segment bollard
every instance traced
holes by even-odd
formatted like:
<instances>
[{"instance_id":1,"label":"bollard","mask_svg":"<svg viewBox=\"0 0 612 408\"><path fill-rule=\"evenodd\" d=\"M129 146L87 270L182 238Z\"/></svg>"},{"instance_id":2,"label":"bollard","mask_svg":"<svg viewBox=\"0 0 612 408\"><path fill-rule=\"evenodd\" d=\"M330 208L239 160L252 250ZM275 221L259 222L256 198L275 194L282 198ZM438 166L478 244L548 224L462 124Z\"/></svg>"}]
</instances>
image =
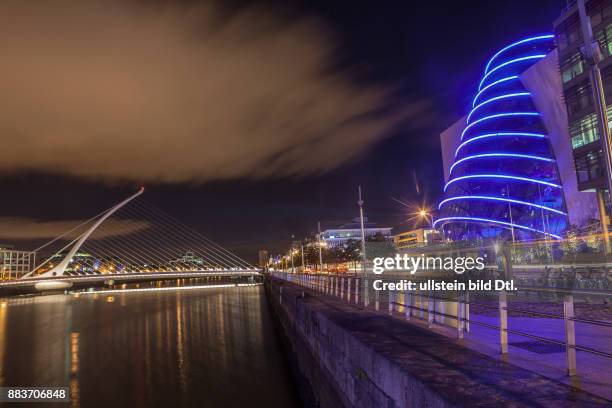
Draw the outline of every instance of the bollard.
<instances>
[{"instance_id":1,"label":"bollard","mask_svg":"<svg viewBox=\"0 0 612 408\"><path fill-rule=\"evenodd\" d=\"M363 295L364 301L364 307L368 307L369 305L369 289L368 278L364 279L364 297Z\"/></svg>"},{"instance_id":2,"label":"bollard","mask_svg":"<svg viewBox=\"0 0 612 408\"><path fill-rule=\"evenodd\" d=\"M508 352L507 312L507 294L505 290L501 290L499 293L499 300L500 334L500 346L502 354L507 354Z\"/></svg>"},{"instance_id":3,"label":"bollard","mask_svg":"<svg viewBox=\"0 0 612 408\"><path fill-rule=\"evenodd\" d=\"M412 307L411 305L412 301L412 297L411 292L407 290L405 293L405 301L404 299L405 307L405 314L406 320L410 320L411 318Z\"/></svg>"},{"instance_id":4,"label":"bollard","mask_svg":"<svg viewBox=\"0 0 612 408\"><path fill-rule=\"evenodd\" d=\"M576 376L576 349L575 347L576 343L575 334L574 309L573 295L564 295L564 315L565 337L566 348L567 366L567 372L569 376Z\"/></svg>"},{"instance_id":5,"label":"bollard","mask_svg":"<svg viewBox=\"0 0 612 408\"><path fill-rule=\"evenodd\" d=\"M345 278L343 277L341 278L341 282L340 295L341 299L344 299L344 284Z\"/></svg>"},{"instance_id":6,"label":"bollard","mask_svg":"<svg viewBox=\"0 0 612 408\"><path fill-rule=\"evenodd\" d=\"M359 279L356 279L355 282L355 303L358 304L359 300L359 287L360 289L359 283Z\"/></svg>"},{"instance_id":7,"label":"bollard","mask_svg":"<svg viewBox=\"0 0 612 408\"><path fill-rule=\"evenodd\" d=\"M279 288L279 303L282 304L282 292L283 288L281 285Z\"/></svg>"},{"instance_id":8,"label":"bollard","mask_svg":"<svg viewBox=\"0 0 612 408\"><path fill-rule=\"evenodd\" d=\"M393 313L393 307L394 297L394 292L389 291L388 294L388 309L389 315L392 315Z\"/></svg>"}]
</instances>

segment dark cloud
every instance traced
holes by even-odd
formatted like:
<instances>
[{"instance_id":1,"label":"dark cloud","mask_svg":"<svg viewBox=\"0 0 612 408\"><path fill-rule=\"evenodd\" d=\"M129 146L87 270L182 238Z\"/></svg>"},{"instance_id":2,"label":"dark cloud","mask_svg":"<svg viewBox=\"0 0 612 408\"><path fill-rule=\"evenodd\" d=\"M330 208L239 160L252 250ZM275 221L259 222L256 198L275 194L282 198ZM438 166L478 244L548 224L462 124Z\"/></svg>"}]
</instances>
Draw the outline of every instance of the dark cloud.
<instances>
[{"instance_id":1,"label":"dark cloud","mask_svg":"<svg viewBox=\"0 0 612 408\"><path fill-rule=\"evenodd\" d=\"M85 226L77 228L87 220L70 220L44 221L21 217L0 217L0 239L26 240L53 239L61 235L66 239L74 239L84 232ZM90 239L100 239L137 233L146 230L152 226L146 221L116 219L112 221L113 228L101 228L97 229Z\"/></svg>"},{"instance_id":2,"label":"dark cloud","mask_svg":"<svg viewBox=\"0 0 612 408\"><path fill-rule=\"evenodd\" d=\"M326 172L359 155L400 122L423 113L428 104L418 100L390 113L388 89L358 86L351 82L346 72L330 71L337 44L322 24L307 19L284 21L264 9L245 8L231 14L221 13L213 4L195 7L153 6L112 2L3 1L0 5L0 48L3 52L0 67L0 132L3 136L0 163L1 172L42 171L95 179L179 182L235 178L303 175Z\"/></svg>"}]
</instances>

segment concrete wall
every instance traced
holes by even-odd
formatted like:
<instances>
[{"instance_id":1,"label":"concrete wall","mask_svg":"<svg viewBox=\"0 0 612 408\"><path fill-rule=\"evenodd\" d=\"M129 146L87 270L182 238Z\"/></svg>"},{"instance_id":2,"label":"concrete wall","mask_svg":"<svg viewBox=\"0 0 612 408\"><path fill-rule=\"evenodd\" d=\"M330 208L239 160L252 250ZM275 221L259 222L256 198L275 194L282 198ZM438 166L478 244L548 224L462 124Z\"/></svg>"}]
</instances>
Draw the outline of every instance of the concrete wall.
<instances>
[{"instance_id":1,"label":"concrete wall","mask_svg":"<svg viewBox=\"0 0 612 408\"><path fill-rule=\"evenodd\" d=\"M307 406L315 406L323 408L357 407L361 408L384 407L418 407L439 408L453 406L389 359L369 348L358 338L346 329L351 324L338 324L326 312L324 307L312 298L308 298L304 301L296 290L275 280L266 283L268 297L290 350L294 362L298 367L301 374L309 382L315 401L307 402ZM284 295L279 294L281 285L285 288Z\"/></svg>"}]
</instances>

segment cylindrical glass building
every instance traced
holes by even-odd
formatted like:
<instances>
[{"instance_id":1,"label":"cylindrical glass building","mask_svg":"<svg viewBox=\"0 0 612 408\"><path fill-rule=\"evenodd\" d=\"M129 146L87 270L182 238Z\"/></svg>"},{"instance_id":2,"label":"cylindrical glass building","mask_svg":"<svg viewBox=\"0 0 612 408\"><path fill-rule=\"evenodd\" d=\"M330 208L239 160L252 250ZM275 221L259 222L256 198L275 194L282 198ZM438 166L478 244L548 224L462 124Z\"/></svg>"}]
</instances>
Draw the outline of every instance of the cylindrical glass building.
<instances>
[{"instance_id":1,"label":"cylindrical glass building","mask_svg":"<svg viewBox=\"0 0 612 408\"><path fill-rule=\"evenodd\" d=\"M501 49L489 60L478 86L450 171L450 176L444 188L444 199L439 203L440 215L435 222L436 228L442 228L456 240L476 240L500 237L519 241L545 238L560 238L568 223L562 187L554 155L542 120L533 102L531 94L521 82L520 74L546 56L554 47L554 37L550 35L541 35L520 40Z\"/></svg>"}]
</instances>

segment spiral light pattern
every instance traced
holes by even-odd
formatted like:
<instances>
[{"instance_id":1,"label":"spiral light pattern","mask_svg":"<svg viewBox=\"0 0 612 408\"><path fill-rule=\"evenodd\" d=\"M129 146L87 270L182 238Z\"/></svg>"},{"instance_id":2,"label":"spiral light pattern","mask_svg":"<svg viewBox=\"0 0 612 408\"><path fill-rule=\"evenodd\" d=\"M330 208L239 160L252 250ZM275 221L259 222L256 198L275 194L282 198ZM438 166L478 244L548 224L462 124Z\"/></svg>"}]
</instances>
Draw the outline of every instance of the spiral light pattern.
<instances>
[{"instance_id":1,"label":"spiral light pattern","mask_svg":"<svg viewBox=\"0 0 612 408\"><path fill-rule=\"evenodd\" d=\"M554 47L554 35L539 35L518 41L499 50L488 62L472 103L450 173L450 178L444 188L446 197L439 203L440 217L434 222L434 226L452 232L456 239L475 239L514 235L515 239L537 239L544 236L558 238L567 225L567 217L562 187L554 155L540 115L534 105L531 94L521 82L520 74L546 56Z\"/></svg>"}]
</instances>

